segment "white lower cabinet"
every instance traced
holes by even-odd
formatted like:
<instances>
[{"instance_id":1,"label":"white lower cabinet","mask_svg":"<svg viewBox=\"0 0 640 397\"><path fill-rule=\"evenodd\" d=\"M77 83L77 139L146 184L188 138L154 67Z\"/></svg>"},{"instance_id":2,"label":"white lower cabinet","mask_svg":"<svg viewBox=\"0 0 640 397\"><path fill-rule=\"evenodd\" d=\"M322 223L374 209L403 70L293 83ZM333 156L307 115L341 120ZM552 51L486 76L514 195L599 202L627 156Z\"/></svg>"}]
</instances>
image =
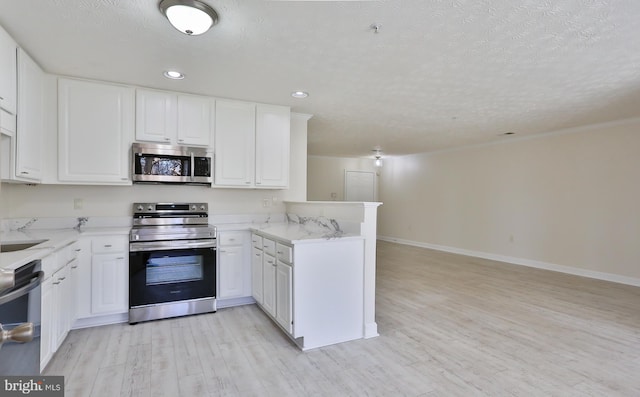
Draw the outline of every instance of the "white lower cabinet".
<instances>
[{"instance_id":1,"label":"white lower cabinet","mask_svg":"<svg viewBox=\"0 0 640 397\"><path fill-rule=\"evenodd\" d=\"M220 231L217 238L218 244L218 259L217 263L218 275L217 297L219 301L223 301L227 299L244 298L251 296L251 275L250 262L248 258L250 232L246 231ZM224 308L224 302L220 302Z\"/></svg>"},{"instance_id":2,"label":"white lower cabinet","mask_svg":"<svg viewBox=\"0 0 640 397\"><path fill-rule=\"evenodd\" d=\"M52 278L50 275L48 278L45 272L45 279L41 287L41 328L40 351L40 369L43 370L51 358L54 352L53 345L53 320L54 316L53 295L53 289ZM51 259L44 258L42 261L43 265L46 261Z\"/></svg>"},{"instance_id":3,"label":"white lower cabinet","mask_svg":"<svg viewBox=\"0 0 640 397\"><path fill-rule=\"evenodd\" d=\"M124 313L128 312L128 237L123 235L116 236L97 236L92 238L91 277L91 315L98 315Z\"/></svg>"},{"instance_id":4,"label":"white lower cabinet","mask_svg":"<svg viewBox=\"0 0 640 397\"><path fill-rule=\"evenodd\" d=\"M252 246L251 266L252 270L251 272L252 278L252 295L258 304L263 304L263 251Z\"/></svg>"},{"instance_id":5,"label":"white lower cabinet","mask_svg":"<svg viewBox=\"0 0 640 397\"><path fill-rule=\"evenodd\" d=\"M53 355L64 341L76 318L76 299L75 295L77 283L76 276L79 263L78 256L80 249L78 242L72 242L42 259L42 269L45 274L41 295L41 370L45 367Z\"/></svg>"},{"instance_id":6,"label":"white lower cabinet","mask_svg":"<svg viewBox=\"0 0 640 397\"><path fill-rule=\"evenodd\" d=\"M253 249L252 254L253 296L263 309L289 334L293 334L293 301L292 288L293 282L292 247L288 246L265 237L253 234L252 239Z\"/></svg>"},{"instance_id":7,"label":"white lower cabinet","mask_svg":"<svg viewBox=\"0 0 640 397\"><path fill-rule=\"evenodd\" d=\"M219 285L217 297L220 299L225 299L243 296L244 288L244 258L242 246L232 246L230 247L221 247L219 250Z\"/></svg>"},{"instance_id":8,"label":"white lower cabinet","mask_svg":"<svg viewBox=\"0 0 640 397\"><path fill-rule=\"evenodd\" d=\"M275 282L276 320L288 333L293 333L292 302L292 266L283 262L278 260L276 268Z\"/></svg>"},{"instance_id":9,"label":"white lower cabinet","mask_svg":"<svg viewBox=\"0 0 640 397\"><path fill-rule=\"evenodd\" d=\"M260 229L253 229L253 263L254 277L261 277L256 271L258 260L262 257L262 301L256 300L261 308L302 350L306 350L352 340L364 338L364 239L358 236L332 239L291 239L292 234L276 227L274 234ZM254 297L260 297L259 288L254 278Z\"/></svg>"},{"instance_id":10,"label":"white lower cabinet","mask_svg":"<svg viewBox=\"0 0 640 397\"><path fill-rule=\"evenodd\" d=\"M263 252L263 301L262 306L272 317L276 317L276 261L274 256Z\"/></svg>"}]
</instances>

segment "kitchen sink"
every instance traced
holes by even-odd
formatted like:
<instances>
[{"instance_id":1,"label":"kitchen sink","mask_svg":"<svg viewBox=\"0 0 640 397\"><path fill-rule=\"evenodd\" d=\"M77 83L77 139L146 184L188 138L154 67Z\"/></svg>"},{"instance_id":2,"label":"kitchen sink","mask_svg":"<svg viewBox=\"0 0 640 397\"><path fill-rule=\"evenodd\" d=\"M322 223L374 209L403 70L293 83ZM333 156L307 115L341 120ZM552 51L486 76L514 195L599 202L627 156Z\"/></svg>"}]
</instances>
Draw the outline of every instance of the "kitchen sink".
<instances>
[{"instance_id":1,"label":"kitchen sink","mask_svg":"<svg viewBox=\"0 0 640 397\"><path fill-rule=\"evenodd\" d=\"M39 240L22 243L6 243L0 244L0 252L13 252L22 250L30 248L47 241L49 241L45 239Z\"/></svg>"}]
</instances>

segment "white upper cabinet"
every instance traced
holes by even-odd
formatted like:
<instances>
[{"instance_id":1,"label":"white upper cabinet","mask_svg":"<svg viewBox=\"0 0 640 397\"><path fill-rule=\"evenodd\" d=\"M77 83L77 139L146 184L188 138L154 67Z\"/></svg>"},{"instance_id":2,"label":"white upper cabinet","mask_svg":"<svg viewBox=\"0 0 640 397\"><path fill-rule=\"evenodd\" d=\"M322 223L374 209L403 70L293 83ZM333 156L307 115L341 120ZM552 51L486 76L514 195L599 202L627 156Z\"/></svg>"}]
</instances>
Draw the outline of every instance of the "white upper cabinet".
<instances>
[{"instance_id":1,"label":"white upper cabinet","mask_svg":"<svg viewBox=\"0 0 640 397\"><path fill-rule=\"evenodd\" d=\"M137 141L149 141L170 144L177 135L177 96L171 93L159 91L140 89L136 89L136 129L135 136Z\"/></svg>"},{"instance_id":2,"label":"white upper cabinet","mask_svg":"<svg viewBox=\"0 0 640 397\"><path fill-rule=\"evenodd\" d=\"M17 45L8 33L0 26L0 108L11 114L16 114L17 102L17 87L16 83L17 67L16 55Z\"/></svg>"},{"instance_id":3,"label":"white upper cabinet","mask_svg":"<svg viewBox=\"0 0 640 397\"><path fill-rule=\"evenodd\" d=\"M287 188L289 181L290 144L290 108L282 106L255 104L243 102L217 100L216 105L215 142L215 174L214 185L219 186L240 186L252 188Z\"/></svg>"},{"instance_id":4,"label":"white upper cabinet","mask_svg":"<svg viewBox=\"0 0 640 397\"><path fill-rule=\"evenodd\" d=\"M286 188L289 184L290 140L290 107L258 104L256 108L256 171L255 183L257 187L272 188Z\"/></svg>"},{"instance_id":5,"label":"white upper cabinet","mask_svg":"<svg viewBox=\"0 0 640 397\"><path fill-rule=\"evenodd\" d=\"M206 146L210 146L213 125L214 109L215 100L208 97L199 96L144 89L136 89L136 131L135 136L137 141L146 141L172 144Z\"/></svg>"},{"instance_id":6,"label":"white upper cabinet","mask_svg":"<svg viewBox=\"0 0 640 397\"><path fill-rule=\"evenodd\" d=\"M177 118L178 123L177 140L177 144L209 146L211 142L212 129L214 125L215 110L214 109L215 102L212 98L189 95L178 95L177 104L178 113Z\"/></svg>"},{"instance_id":7,"label":"white upper cabinet","mask_svg":"<svg viewBox=\"0 0 640 397\"><path fill-rule=\"evenodd\" d=\"M83 184L131 184L130 173L130 148L134 137L135 123L135 90L131 87L73 79L60 78L58 82L58 178L60 182Z\"/></svg>"},{"instance_id":8,"label":"white upper cabinet","mask_svg":"<svg viewBox=\"0 0 640 397\"><path fill-rule=\"evenodd\" d=\"M255 147L255 104L246 102L217 100L216 104L215 131L215 156L214 183L219 186L254 187Z\"/></svg>"},{"instance_id":9,"label":"white upper cabinet","mask_svg":"<svg viewBox=\"0 0 640 397\"><path fill-rule=\"evenodd\" d=\"M44 102L44 71L20 48L18 54L18 105L16 147L16 165L15 172L17 180L40 181L42 173L42 145L44 124L43 120Z\"/></svg>"}]
</instances>

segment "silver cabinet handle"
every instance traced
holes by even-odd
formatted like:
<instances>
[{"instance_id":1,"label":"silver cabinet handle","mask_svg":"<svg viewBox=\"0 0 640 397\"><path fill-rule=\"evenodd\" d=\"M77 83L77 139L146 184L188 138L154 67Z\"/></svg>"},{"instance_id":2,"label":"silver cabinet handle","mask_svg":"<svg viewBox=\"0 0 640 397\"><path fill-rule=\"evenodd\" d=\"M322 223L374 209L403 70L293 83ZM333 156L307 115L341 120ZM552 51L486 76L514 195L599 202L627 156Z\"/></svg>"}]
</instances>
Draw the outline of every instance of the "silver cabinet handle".
<instances>
[{"instance_id":1,"label":"silver cabinet handle","mask_svg":"<svg viewBox=\"0 0 640 397\"><path fill-rule=\"evenodd\" d=\"M261 255L257 253L254 255L259 257Z\"/></svg>"},{"instance_id":2,"label":"silver cabinet handle","mask_svg":"<svg viewBox=\"0 0 640 397\"><path fill-rule=\"evenodd\" d=\"M61 278L57 279L61 281L66 279L66 277L59 277Z\"/></svg>"},{"instance_id":3,"label":"silver cabinet handle","mask_svg":"<svg viewBox=\"0 0 640 397\"><path fill-rule=\"evenodd\" d=\"M83 250L79 248L80 249L75 249L75 252L79 252Z\"/></svg>"},{"instance_id":4,"label":"silver cabinet handle","mask_svg":"<svg viewBox=\"0 0 640 397\"><path fill-rule=\"evenodd\" d=\"M109 244L108 244L103 246L106 248L109 248L113 246Z\"/></svg>"},{"instance_id":5,"label":"silver cabinet handle","mask_svg":"<svg viewBox=\"0 0 640 397\"><path fill-rule=\"evenodd\" d=\"M0 323L0 346L4 343L9 341L23 343L32 341L34 336L34 327L33 323L24 323L10 330L4 330Z\"/></svg>"},{"instance_id":6,"label":"silver cabinet handle","mask_svg":"<svg viewBox=\"0 0 640 397\"><path fill-rule=\"evenodd\" d=\"M56 282L52 282L53 285L57 285L61 283L62 282L58 281Z\"/></svg>"},{"instance_id":7,"label":"silver cabinet handle","mask_svg":"<svg viewBox=\"0 0 640 397\"><path fill-rule=\"evenodd\" d=\"M78 268L77 264L76 266L73 266L70 268L74 269Z\"/></svg>"},{"instance_id":8,"label":"silver cabinet handle","mask_svg":"<svg viewBox=\"0 0 640 397\"><path fill-rule=\"evenodd\" d=\"M30 172L22 171L21 174L28 175L29 173Z\"/></svg>"}]
</instances>

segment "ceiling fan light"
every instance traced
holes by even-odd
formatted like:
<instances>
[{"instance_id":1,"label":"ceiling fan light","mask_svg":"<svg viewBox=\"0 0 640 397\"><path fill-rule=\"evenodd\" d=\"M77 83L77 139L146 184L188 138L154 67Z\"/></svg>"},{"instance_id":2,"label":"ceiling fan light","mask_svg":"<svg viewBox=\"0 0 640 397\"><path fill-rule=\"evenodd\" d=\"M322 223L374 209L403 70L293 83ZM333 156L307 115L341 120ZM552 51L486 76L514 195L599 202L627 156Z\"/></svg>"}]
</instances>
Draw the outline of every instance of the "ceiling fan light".
<instances>
[{"instance_id":1,"label":"ceiling fan light","mask_svg":"<svg viewBox=\"0 0 640 397\"><path fill-rule=\"evenodd\" d=\"M175 28L185 34L190 35L199 35L209 30L218 20L218 16L214 9L206 4L196 0L162 0L159 5L161 11Z\"/></svg>"}]
</instances>

